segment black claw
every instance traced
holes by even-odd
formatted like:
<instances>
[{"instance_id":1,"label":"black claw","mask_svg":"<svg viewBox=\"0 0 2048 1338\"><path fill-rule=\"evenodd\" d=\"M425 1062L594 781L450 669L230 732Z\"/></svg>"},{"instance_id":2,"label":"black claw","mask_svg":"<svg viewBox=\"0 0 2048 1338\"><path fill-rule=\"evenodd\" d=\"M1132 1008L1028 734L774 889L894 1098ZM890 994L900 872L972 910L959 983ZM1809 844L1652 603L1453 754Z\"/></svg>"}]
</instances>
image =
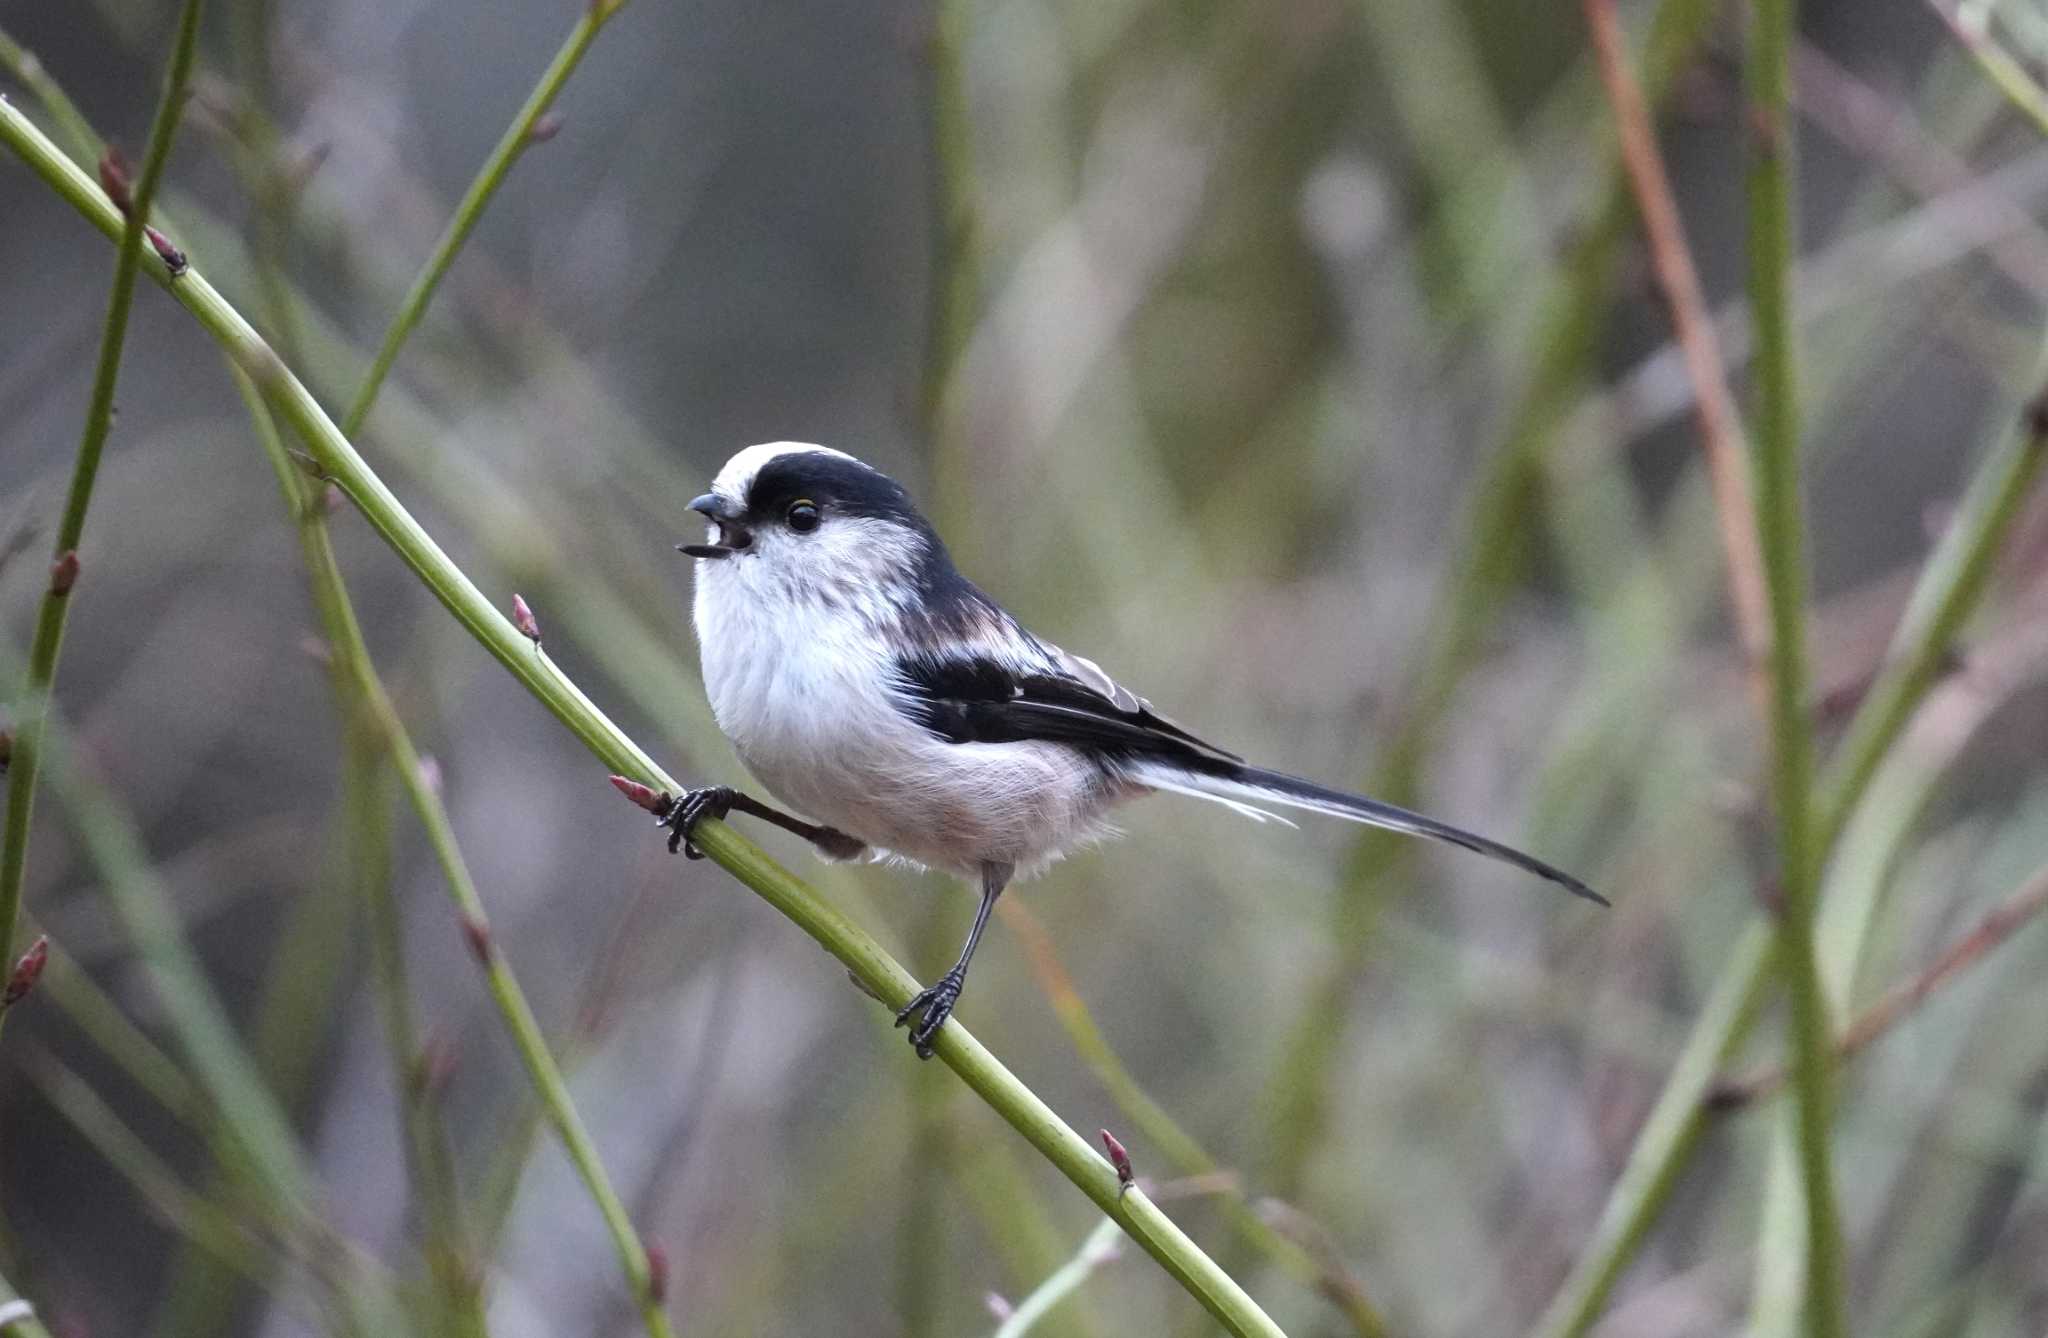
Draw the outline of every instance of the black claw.
<instances>
[{"instance_id":1,"label":"black claw","mask_svg":"<svg viewBox=\"0 0 2048 1338\"><path fill-rule=\"evenodd\" d=\"M671 853L682 852L688 859L703 859L705 854L688 841L690 833L698 822L706 818L724 820L739 794L730 788L721 786L695 789L672 801L666 812L657 819L657 825L669 829L668 849Z\"/></svg>"},{"instance_id":2,"label":"black claw","mask_svg":"<svg viewBox=\"0 0 2048 1338\"><path fill-rule=\"evenodd\" d=\"M896 1014L896 1026L909 1026L914 1016L918 1020L908 1038L920 1059L930 1059L934 1052L933 1039L954 1010L962 988L965 975L956 969L949 972L933 985L920 991Z\"/></svg>"}]
</instances>

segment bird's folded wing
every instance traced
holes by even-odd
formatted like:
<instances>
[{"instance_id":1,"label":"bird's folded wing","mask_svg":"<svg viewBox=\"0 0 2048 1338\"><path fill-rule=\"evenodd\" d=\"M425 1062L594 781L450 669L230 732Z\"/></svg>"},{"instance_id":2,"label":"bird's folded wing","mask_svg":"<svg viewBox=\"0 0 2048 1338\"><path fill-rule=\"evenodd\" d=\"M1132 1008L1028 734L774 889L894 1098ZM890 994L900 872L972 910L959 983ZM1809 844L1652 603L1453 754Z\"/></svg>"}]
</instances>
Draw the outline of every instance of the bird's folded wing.
<instances>
[{"instance_id":1,"label":"bird's folded wing","mask_svg":"<svg viewBox=\"0 0 2048 1338\"><path fill-rule=\"evenodd\" d=\"M954 743L1035 741L1061 743L1123 761L1152 760L1170 762L1197 769L1242 763L1242 758L1199 739L1153 710L1149 703L1114 682L1093 663L1042 644L1044 663L1014 666L989 655L915 655L897 662L905 713L942 738Z\"/></svg>"}]
</instances>

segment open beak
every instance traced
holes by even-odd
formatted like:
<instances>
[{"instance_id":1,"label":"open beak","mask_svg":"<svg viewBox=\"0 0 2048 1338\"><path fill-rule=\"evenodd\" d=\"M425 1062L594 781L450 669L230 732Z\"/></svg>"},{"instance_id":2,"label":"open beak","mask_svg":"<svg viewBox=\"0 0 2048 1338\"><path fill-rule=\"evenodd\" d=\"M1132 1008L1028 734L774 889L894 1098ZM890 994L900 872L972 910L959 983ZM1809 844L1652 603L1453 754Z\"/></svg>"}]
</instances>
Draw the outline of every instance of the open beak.
<instances>
[{"instance_id":1,"label":"open beak","mask_svg":"<svg viewBox=\"0 0 2048 1338\"><path fill-rule=\"evenodd\" d=\"M695 498L689 505L689 509L700 513L718 527L715 542L677 545L677 550L693 558L710 559L726 559L751 546L752 533L740 523L737 510L729 501L715 494L708 493Z\"/></svg>"}]
</instances>

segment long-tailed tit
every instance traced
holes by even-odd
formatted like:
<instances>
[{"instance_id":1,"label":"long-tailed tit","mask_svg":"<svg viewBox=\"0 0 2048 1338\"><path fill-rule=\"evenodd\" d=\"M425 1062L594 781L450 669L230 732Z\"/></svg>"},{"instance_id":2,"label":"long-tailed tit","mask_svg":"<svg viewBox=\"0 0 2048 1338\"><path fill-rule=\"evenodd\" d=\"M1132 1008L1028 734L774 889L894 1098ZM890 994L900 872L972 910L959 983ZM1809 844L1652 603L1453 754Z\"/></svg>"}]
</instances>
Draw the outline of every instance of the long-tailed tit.
<instances>
[{"instance_id":1,"label":"long-tailed tit","mask_svg":"<svg viewBox=\"0 0 2048 1338\"><path fill-rule=\"evenodd\" d=\"M694 614L705 683L717 721L749 769L776 798L825 825L800 820L725 787L690 791L665 813L672 851L704 817L745 811L807 838L828 858L890 857L979 880L981 901L958 962L897 1015L921 1058L951 1012L992 907L1007 884L1108 833L1107 817L1116 804L1160 790L1211 800L1249 818L1270 819L1261 804L1300 809L1437 839L1513 864L1595 902L1605 901L1576 878L1515 849L1416 813L1256 766L1185 731L1089 662L1035 636L956 570L937 534L896 481L838 450L787 442L752 446L736 454L692 506L714 524L706 542L679 546L698 562Z\"/></svg>"}]
</instances>

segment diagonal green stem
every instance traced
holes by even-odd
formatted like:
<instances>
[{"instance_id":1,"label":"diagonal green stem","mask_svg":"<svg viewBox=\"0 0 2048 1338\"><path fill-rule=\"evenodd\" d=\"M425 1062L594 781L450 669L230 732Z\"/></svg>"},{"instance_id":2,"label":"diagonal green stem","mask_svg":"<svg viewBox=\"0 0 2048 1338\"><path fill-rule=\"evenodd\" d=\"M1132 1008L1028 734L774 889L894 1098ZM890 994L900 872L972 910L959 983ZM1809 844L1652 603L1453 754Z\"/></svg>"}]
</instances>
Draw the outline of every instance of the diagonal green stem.
<instances>
[{"instance_id":1,"label":"diagonal green stem","mask_svg":"<svg viewBox=\"0 0 2048 1338\"><path fill-rule=\"evenodd\" d=\"M412 1006L398 911L391 889L389 798L378 773L384 735L376 707L383 699L331 547L322 496L294 465L255 386L239 368L231 369L258 436L272 464L297 531L314 603L330 648L333 684L344 732L344 811L353 849L351 877L368 918L373 971L395 1076L409 1169L425 1220L428 1263L454 1331L472 1338L489 1333L480 1288L475 1278L447 1136L422 1073L419 1033Z\"/></svg>"},{"instance_id":2,"label":"diagonal green stem","mask_svg":"<svg viewBox=\"0 0 2048 1338\"><path fill-rule=\"evenodd\" d=\"M348 694L387 749L409 801L419 819L473 944L480 944L487 986L550 1120L605 1222L651 1338L663 1338L670 1330L652 1289L646 1249L596 1150L520 985L491 938L488 916L453 831L444 803L423 772L422 760L376 672L338 564L317 496L310 493L253 381L237 366L234 373L263 447L299 525L302 555L338 673L345 680Z\"/></svg>"},{"instance_id":3,"label":"diagonal green stem","mask_svg":"<svg viewBox=\"0 0 2048 1338\"><path fill-rule=\"evenodd\" d=\"M152 125L146 155L120 234L100 351L81 442L52 553L56 563L39 608L8 775L4 829L0 829L0 967L12 966L15 929L26 871L27 848L47 705L54 683L77 566L76 557L112 417L114 401L145 228L183 108L196 47L201 0L185 0L161 97Z\"/></svg>"},{"instance_id":4,"label":"diagonal green stem","mask_svg":"<svg viewBox=\"0 0 2048 1338\"><path fill-rule=\"evenodd\" d=\"M1136 1131L1164 1156L1178 1174L1189 1176L1209 1175L1222 1169L1218 1161L1145 1090L1115 1051L1075 987L1043 926L1020 900L999 904L998 911L1026 954L1031 969L1077 1053ZM1221 1193L1221 1206L1242 1242L1266 1255L1297 1281L1316 1289L1340 1312L1358 1338L1386 1338L1389 1328L1361 1281L1317 1258L1309 1249L1274 1226L1254 1208L1243 1188L1234 1186Z\"/></svg>"},{"instance_id":5,"label":"diagonal green stem","mask_svg":"<svg viewBox=\"0 0 2048 1338\"><path fill-rule=\"evenodd\" d=\"M1115 1259L1118 1242L1116 1223L1106 1219L1089 1234L1076 1254L1023 1299L995 1331L994 1338L1025 1338L1046 1315L1082 1286L1095 1271Z\"/></svg>"},{"instance_id":6,"label":"diagonal green stem","mask_svg":"<svg viewBox=\"0 0 2048 1338\"><path fill-rule=\"evenodd\" d=\"M1834 761L1816 825L1815 846L1823 855L1835 844L1879 767L1935 680L1956 634L1981 602L1992 566L2048 451L2048 418L2034 410L2038 395L2006 441L1981 465L1936 552L1925 565L1881 673L1852 720ZM1619 1276L1647 1238L1712 1113L1708 1107L1718 1072L1748 1032L1775 962L1769 930L1757 923L1740 936L1621 1173L1585 1250L1532 1333L1541 1338L1579 1338L1597 1321Z\"/></svg>"},{"instance_id":7,"label":"diagonal green stem","mask_svg":"<svg viewBox=\"0 0 2048 1338\"><path fill-rule=\"evenodd\" d=\"M1827 797L1819 843L1822 852L1832 845L1915 708L1948 664L1957 637L1988 583L2001 544L2048 457L2048 355L2035 373L2036 394L1972 481L1935 550L1893 636L1885 661L1825 772L1823 792Z\"/></svg>"},{"instance_id":8,"label":"diagonal green stem","mask_svg":"<svg viewBox=\"0 0 2048 1338\"><path fill-rule=\"evenodd\" d=\"M272 406L308 445L320 467L348 494L379 534L452 615L606 766L673 793L683 789L566 678L537 656L532 645L442 552L247 321L194 268L171 285L165 269L145 258L145 266L249 374ZM1249 1296L1140 1190L1122 1190L1110 1165L955 1020L937 1038L936 1052L966 1083L1107 1214L1233 1333L1271 1335L1281 1332ZM801 928L849 968L861 985L893 1008L909 1001L918 983L865 932L731 827L721 822L705 822L693 834L697 847ZM0 137L49 186L106 235L115 235L120 220L86 178L18 109L0 102Z\"/></svg>"},{"instance_id":9,"label":"diagonal green stem","mask_svg":"<svg viewBox=\"0 0 2048 1338\"><path fill-rule=\"evenodd\" d=\"M1412 804L1417 797L1431 737L1452 705L1473 660L1473 650L1511 580L1536 472L1568 416L1594 363L1615 254L1624 235L1630 202L1619 168L1539 307L1538 361L1522 388L1509 436L1484 462L1459 525L1459 564L1434 604L1397 727L1365 790L1392 803ZM1412 848L1404 837L1373 829L1357 837L1345 871L1344 892L1330 931L1337 948L1328 967L1306 988L1307 1001L1281 1051L1269 1094L1274 1132L1265 1180L1282 1198L1298 1198L1310 1154L1320 1145L1328 1119L1328 1071L1343 1035L1340 1020L1365 965L1384 891L1385 876ZM1642 84L1653 105L1675 78L1719 9L1705 0L1663 0L1642 63Z\"/></svg>"},{"instance_id":10,"label":"diagonal green stem","mask_svg":"<svg viewBox=\"0 0 2048 1338\"><path fill-rule=\"evenodd\" d=\"M440 282L517 159L534 140L534 126L547 111L603 25L622 7L626 0L592 0L463 196L431 255L406 294L342 423L342 434L351 439L357 437L402 346L423 317Z\"/></svg>"}]
</instances>

